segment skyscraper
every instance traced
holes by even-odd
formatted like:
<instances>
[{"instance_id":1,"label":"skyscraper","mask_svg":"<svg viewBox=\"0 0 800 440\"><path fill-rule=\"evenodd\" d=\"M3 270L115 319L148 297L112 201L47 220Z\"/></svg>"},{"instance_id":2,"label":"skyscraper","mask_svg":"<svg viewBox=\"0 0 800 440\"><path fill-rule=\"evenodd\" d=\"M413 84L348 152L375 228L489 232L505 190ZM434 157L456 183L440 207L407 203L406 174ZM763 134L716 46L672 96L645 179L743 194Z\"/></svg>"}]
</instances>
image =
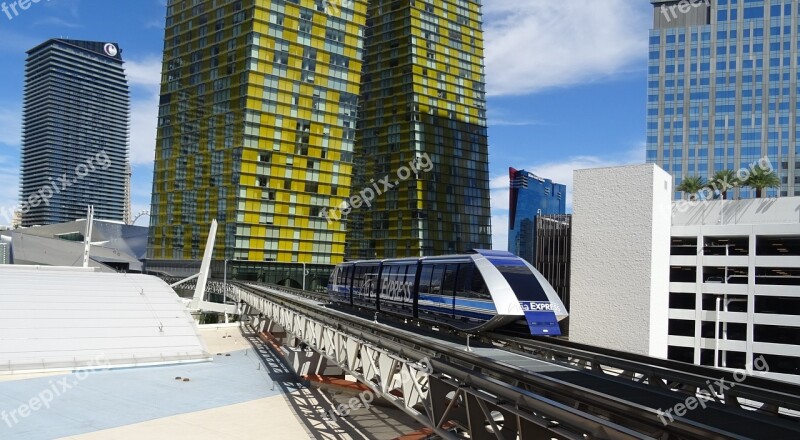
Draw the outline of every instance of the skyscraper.
<instances>
[{"instance_id":1,"label":"skyscraper","mask_svg":"<svg viewBox=\"0 0 800 440\"><path fill-rule=\"evenodd\" d=\"M367 206L352 210L349 217L348 256L355 258L384 258L444 254L491 247L491 228L483 41L481 18L481 2L476 0L414 1L410 2L370 1L366 31L364 73L362 78L360 116L354 170L354 193L383 181L390 184L386 191ZM430 158L431 170L407 174L402 171L424 158Z\"/></svg>"},{"instance_id":2,"label":"skyscraper","mask_svg":"<svg viewBox=\"0 0 800 440\"><path fill-rule=\"evenodd\" d=\"M712 177L715 171L749 169L766 157L781 180L781 188L766 191L769 196L800 195L800 179L797 141L798 135L798 16L797 3L789 0L734 0L702 1L650 0L654 7L654 27L650 34L649 51L647 122L647 162L659 165L672 174L676 186L687 176ZM736 189L732 196L753 197L753 189Z\"/></svg>"},{"instance_id":3,"label":"skyscraper","mask_svg":"<svg viewBox=\"0 0 800 440\"><path fill-rule=\"evenodd\" d=\"M25 74L24 105L21 162L21 222L24 227L71 221L86 216L86 205L93 205L97 218L123 221L126 203L125 174L129 158L128 140L130 107L129 92L120 50L117 44L63 39L51 39L28 51Z\"/></svg>"},{"instance_id":4,"label":"skyscraper","mask_svg":"<svg viewBox=\"0 0 800 440\"><path fill-rule=\"evenodd\" d=\"M261 261L336 263L344 258L346 222L331 220L325 214L349 198L362 56L363 30L366 19L366 1L299 1L259 0L236 1L201 0L190 2L168 1L148 253L150 259L199 259L212 218L221 223L215 256L222 258Z\"/></svg>"},{"instance_id":5,"label":"skyscraper","mask_svg":"<svg viewBox=\"0 0 800 440\"><path fill-rule=\"evenodd\" d=\"M536 246L533 265L547 280L556 291L563 304L569 311L570 301L571 242L572 234L572 215L557 214L555 215L537 215L535 228L536 236L535 240Z\"/></svg>"},{"instance_id":6,"label":"skyscraper","mask_svg":"<svg viewBox=\"0 0 800 440\"><path fill-rule=\"evenodd\" d=\"M538 176L527 171L509 168L510 188L508 250L524 259L530 263L535 264L535 258L537 231L537 217L541 215L566 214L566 186Z\"/></svg>"}]
</instances>

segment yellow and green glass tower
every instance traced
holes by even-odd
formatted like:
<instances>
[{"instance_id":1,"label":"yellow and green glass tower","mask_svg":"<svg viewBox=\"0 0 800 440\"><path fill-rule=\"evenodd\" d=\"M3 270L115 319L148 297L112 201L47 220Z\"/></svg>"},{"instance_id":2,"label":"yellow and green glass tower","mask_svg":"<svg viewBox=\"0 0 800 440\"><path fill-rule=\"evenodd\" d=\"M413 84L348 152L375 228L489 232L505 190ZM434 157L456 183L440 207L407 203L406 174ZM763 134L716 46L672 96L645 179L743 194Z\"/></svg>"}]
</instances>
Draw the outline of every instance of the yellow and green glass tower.
<instances>
[{"instance_id":1,"label":"yellow and green glass tower","mask_svg":"<svg viewBox=\"0 0 800 440\"><path fill-rule=\"evenodd\" d=\"M473 248L491 248L491 225L483 41L480 0L418 0L409 2L373 0L369 2L354 173L353 194L378 182L388 182L390 186L385 193L361 209L353 209L349 217L348 256L354 258L385 258L434 255L463 252ZM413 162L430 162L430 172L402 173Z\"/></svg>"},{"instance_id":2,"label":"yellow and green glass tower","mask_svg":"<svg viewBox=\"0 0 800 440\"><path fill-rule=\"evenodd\" d=\"M323 214L350 197L357 110L363 55L363 36L367 10L367 0L168 0L148 253L148 259L177 260L200 259L212 218L221 224L214 257L255 261L338 263L344 258L346 222L330 221Z\"/></svg>"}]
</instances>

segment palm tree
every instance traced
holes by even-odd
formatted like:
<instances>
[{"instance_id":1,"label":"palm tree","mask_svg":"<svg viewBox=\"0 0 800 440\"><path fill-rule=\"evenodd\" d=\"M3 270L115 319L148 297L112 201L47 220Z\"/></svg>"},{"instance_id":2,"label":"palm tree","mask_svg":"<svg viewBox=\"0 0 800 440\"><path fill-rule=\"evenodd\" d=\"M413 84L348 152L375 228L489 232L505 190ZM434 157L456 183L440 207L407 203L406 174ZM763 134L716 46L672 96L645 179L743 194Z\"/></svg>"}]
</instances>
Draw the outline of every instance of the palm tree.
<instances>
[{"instance_id":1,"label":"palm tree","mask_svg":"<svg viewBox=\"0 0 800 440\"><path fill-rule=\"evenodd\" d=\"M720 170L715 173L709 183L717 190L719 190L722 197L722 199L727 199L727 192L734 187L739 187L742 183L737 177L736 172L727 169L725 170Z\"/></svg>"},{"instance_id":2,"label":"palm tree","mask_svg":"<svg viewBox=\"0 0 800 440\"><path fill-rule=\"evenodd\" d=\"M750 175L743 184L756 190L756 198L762 198L764 189L773 188L780 188L780 180L777 174L773 170L769 170L759 167L755 167L752 171Z\"/></svg>"},{"instance_id":3,"label":"palm tree","mask_svg":"<svg viewBox=\"0 0 800 440\"><path fill-rule=\"evenodd\" d=\"M703 178L699 176L688 176L683 179L676 189L687 194L690 198L697 195L701 190L707 186Z\"/></svg>"}]
</instances>

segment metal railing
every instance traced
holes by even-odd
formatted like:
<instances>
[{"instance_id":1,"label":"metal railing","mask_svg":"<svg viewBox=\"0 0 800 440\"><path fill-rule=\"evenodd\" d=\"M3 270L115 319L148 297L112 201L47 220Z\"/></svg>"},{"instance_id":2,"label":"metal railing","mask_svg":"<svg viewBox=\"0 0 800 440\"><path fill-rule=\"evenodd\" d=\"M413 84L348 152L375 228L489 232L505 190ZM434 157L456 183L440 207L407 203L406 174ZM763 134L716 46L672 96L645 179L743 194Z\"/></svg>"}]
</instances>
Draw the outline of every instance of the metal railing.
<instances>
[{"instance_id":1,"label":"metal railing","mask_svg":"<svg viewBox=\"0 0 800 440\"><path fill-rule=\"evenodd\" d=\"M800 435L800 424L778 418L774 408L794 408L798 402L794 389L780 390L773 381L757 378L728 395L761 401L763 412L746 411L726 397L691 417L678 417L671 423L663 425L657 408L613 395L611 391L588 388L572 383L572 379L602 379L606 385L614 384L671 405L682 402L709 380L731 377L729 372L553 340L526 340L500 335L484 335L486 342L570 369L563 377L534 372L462 350L454 350L452 345L413 332L332 310L317 302L297 298L297 294L310 295L297 289L237 284L243 300L304 344L324 355L374 390L394 403L445 438L454 438L447 427L452 426L474 438L537 438L541 435L553 438L748 438L735 432L744 425L763 426ZM408 371L409 365L419 365L424 359L431 369L415 386L419 391L406 396L410 389L390 386L402 383L402 370L409 377L420 378ZM747 422L736 427L718 426L720 418ZM526 437L534 431L538 437Z\"/></svg>"}]
</instances>

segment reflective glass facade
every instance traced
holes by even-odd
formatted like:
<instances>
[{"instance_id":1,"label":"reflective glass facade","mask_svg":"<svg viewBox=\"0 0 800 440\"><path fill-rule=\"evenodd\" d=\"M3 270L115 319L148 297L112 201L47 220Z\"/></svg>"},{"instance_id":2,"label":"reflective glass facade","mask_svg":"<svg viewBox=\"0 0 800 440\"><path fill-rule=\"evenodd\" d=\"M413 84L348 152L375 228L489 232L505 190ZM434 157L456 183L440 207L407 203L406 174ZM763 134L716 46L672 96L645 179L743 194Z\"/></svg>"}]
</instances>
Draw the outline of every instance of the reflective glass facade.
<instances>
[{"instance_id":1,"label":"reflective glass facade","mask_svg":"<svg viewBox=\"0 0 800 440\"><path fill-rule=\"evenodd\" d=\"M534 266L547 280L556 291L563 304L569 311L570 303L571 248L572 228L572 215L557 214L555 215L540 215L536 217L536 245ZM569 327L562 325L562 334L564 327Z\"/></svg>"},{"instance_id":2,"label":"reflective glass facade","mask_svg":"<svg viewBox=\"0 0 800 440\"><path fill-rule=\"evenodd\" d=\"M438 255L462 252L475 248L488 249L491 245L491 221L488 164L488 148L481 2L474 0L426 0L404 1L370 0L365 43L364 73L362 80L360 117L355 156L353 195L384 179L393 187L376 198L371 205L353 210L349 217L348 256L354 258L387 258ZM415 161L422 165L420 158L430 158L430 168L422 166L421 172L404 175L401 171Z\"/></svg>"},{"instance_id":3,"label":"reflective glass facade","mask_svg":"<svg viewBox=\"0 0 800 440\"><path fill-rule=\"evenodd\" d=\"M566 185L554 183L550 180L539 177L527 171L510 168L510 201L508 250L532 264L536 264L536 259L537 217L541 215L566 214Z\"/></svg>"},{"instance_id":4,"label":"reflective glass facade","mask_svg":"<svg viewBox=\"0 0 800 440\"><path fill-rule=\"evenodd\" d=\"M86 217L87 205L94 205L95 218L122 221L128 218L127 192L129 151L128 141L130 108L129 91L120 48L114 43L52 39L28 51L26 61L21 159L20 194L21 225L25 227L67 222Z\"/></svg>"},{"instance_id":5,"label":"reflective glass facade","mask_svg":"<svg viewBox=\"0 0 800 440\"><path fill-rule=\"evenodd\" d=\"M708 179L718 170L750 168L763 157L768 157L782 183L781 188L766 190L767 196L800 194L800 177L797 173L797 142L800 118L798 102L798 47L800 36L797 2L792 0L716 0L683 6L677 1L650 0L654 7L654 28L650 33L648 75L647 132L647 163L657 163L674 176L676 187L684 177L698 175ZM753 197L755 192L751 188L735 190L734 197Z\"/></svg>"},{"instance_id":6,"label":"reflective glass facade","mask_svg":"<svg viewBox=\"0 0 800 440\"><path fill-rule=\"evenodd\" d=\"M212 218L220 222L214 257L242 260L330 264L342 261L344 254L346 222L330 221L323 215L349 198L362 56L363 32L366 19L366 1L329 2L322 0L169 0L167 7L163 72L154 175L148 257L156 259L200 259Z\"/></svg>"}]
</instances>

